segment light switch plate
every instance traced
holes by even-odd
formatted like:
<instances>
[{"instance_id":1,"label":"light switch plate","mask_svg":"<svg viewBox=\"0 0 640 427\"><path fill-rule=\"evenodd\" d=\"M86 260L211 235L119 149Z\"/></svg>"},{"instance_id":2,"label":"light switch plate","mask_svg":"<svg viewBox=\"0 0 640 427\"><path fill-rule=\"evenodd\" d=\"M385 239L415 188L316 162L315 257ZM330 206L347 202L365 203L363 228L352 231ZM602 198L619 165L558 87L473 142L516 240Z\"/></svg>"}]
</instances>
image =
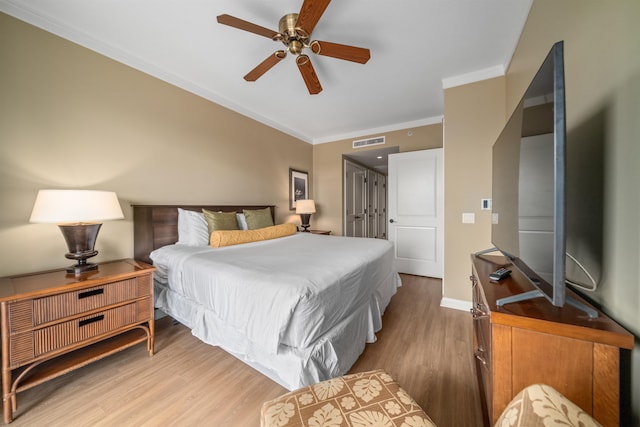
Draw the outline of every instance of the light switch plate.
<instances>
[{"instance_id":1,"label":"light switch plate","mask_svg":"<svg viewBox=\"0 0 640 427\"><path fill-rule=\"evenodd\" d=\"M475 223L475 214L473 213L463 213L462 216L462 223L471 224Z\"/></svg>"}]
</instances>

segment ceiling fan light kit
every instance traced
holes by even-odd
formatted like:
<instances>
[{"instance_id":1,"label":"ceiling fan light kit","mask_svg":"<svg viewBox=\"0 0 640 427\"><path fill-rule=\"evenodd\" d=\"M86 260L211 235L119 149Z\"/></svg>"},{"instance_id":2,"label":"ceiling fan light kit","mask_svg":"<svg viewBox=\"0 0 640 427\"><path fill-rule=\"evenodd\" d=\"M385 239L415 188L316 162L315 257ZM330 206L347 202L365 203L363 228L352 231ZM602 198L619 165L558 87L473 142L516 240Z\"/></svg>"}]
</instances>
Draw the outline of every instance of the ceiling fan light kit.
<instances>
[{"instance_id":1,"label":"ceiling fan light kit","mask_svg":"<svg viewBox=\"0 0 640 427\"><path fill-rule=\"evenodd\" d=\"M278 50L259 64L243 78L247 81L255 81L283 59L288 52L296 56L296 63L310 94L318 94L323 90L321 85L308 55L304 54L304 49L309 49L313 54L364 64L370 59L370 49L316 40L311 41L311 33L330 2L330 0L304 0L300 13L290 13L283 16L279 21L278 32L229 15L224 14L217 17L218 23L270 38L275 41L280 41L286 46L286 50Z\"/></svg>"}]
</instances>

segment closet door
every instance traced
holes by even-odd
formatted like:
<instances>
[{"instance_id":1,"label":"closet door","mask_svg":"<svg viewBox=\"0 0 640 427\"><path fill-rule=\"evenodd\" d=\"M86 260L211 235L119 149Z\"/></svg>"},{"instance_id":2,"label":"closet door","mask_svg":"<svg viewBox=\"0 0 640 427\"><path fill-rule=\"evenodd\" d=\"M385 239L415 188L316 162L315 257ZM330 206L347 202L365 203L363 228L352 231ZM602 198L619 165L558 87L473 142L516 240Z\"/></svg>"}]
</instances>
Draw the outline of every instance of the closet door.
<instances>
[{"instance_id":1,"label":"closet door","mask_svg":"<svg viewBox=\"0 0 640 427\"><path fill-rule=\"evenodd\" d=\"M368 196L367 223L368 232L366 237L377 238L378 236L378 223L377 218L378 196L377 188L378 178L378 174L372 170L368 170L367 184Z\"/></svg>"},{"instance_id":2,"label":"closet door","mask_svg":"<svg viewBox=\"0 0 640 427\"><path fill-rule=\"evenodd\" d=\"M346 236L357 237L366 237L367 233L366 223L367 191L367 169L345 159L344 164L344 171L345 175L344 184L344 206L345 210L344 215L344 228Z\"/></svg>"},{"instance_id":3,"label":"closet door","mask_svg":"<svg viewBox=\"0 0 640 427\"><path fill-rule=\"evenodd\" d=\"M387 239L387 193L386 176L382 174L378 174L377 181L377 214L376 218L377 222L377 233L376 237L382 239Z\"/></svg>"}]
</instances>

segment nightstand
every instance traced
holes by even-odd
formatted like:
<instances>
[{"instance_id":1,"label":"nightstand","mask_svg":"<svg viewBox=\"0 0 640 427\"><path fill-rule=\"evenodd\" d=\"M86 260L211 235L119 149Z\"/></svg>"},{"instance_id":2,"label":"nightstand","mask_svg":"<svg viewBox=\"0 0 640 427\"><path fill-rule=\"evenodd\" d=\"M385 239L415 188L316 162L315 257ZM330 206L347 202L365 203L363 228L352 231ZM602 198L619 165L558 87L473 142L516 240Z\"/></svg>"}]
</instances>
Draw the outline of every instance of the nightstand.
<instances>
[{"instance_id":1,"label":"nightstand","mask_svg":"<svg viewBox=\"0 0 640 427\"><path fill-rule=\"evenodd\" d=\"M311 232L313 234L330 235L331 233L331 231L329 230L309 230L309 232Z\"/></svg>"},{"instance_id":2,"label":"nightstand","mask_svg":"<svg viewBox=\"0 0 640 427\"><path fill-rule=\"evenodd\" d=\"M154 352L153 266L132 260L122 260L99 264L99 269L78 275L69 274L63 269L25 275L0 278L1 345L2 349L2 386L5 423L10 423L17 408L17 393L145 341L150 357Z\"/></svg>"}]
</instances>

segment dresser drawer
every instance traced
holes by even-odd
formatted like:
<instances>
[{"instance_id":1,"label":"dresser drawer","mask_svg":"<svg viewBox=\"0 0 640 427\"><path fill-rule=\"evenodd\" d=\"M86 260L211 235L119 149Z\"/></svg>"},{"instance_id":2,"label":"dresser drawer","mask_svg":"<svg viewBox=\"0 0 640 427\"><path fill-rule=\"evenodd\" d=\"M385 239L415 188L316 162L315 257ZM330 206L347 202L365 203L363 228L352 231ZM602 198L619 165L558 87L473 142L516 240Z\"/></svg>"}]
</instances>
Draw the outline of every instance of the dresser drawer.
<instances>
[{"instance_id":1,"label":"dresser drawer","mask_svg":"<svg viewBox=\"0 0 640 427\"><path fill-rule=\"evenodd\" d=\"M60 323L46 327L13 335L10 340L11 366L16 367L23 363L53 351L67 347L133 324L143 322L149 319L151 315L151 306L150 297L136 302Z\"/></svg>"},{"instance_id":2,"label":"dresser drawer","mask_svg":"<svg viewBox=\"0 0 640 427\"><path fill-rule=\"evenodd\" d=\"M150 295L151 274L139 277L113 282L98 286L36 299L16 302L9 304L9 326L11 332L18 332L35 327L42 324L75 315L92 310Z\"/></svg>"}]
</instances>

